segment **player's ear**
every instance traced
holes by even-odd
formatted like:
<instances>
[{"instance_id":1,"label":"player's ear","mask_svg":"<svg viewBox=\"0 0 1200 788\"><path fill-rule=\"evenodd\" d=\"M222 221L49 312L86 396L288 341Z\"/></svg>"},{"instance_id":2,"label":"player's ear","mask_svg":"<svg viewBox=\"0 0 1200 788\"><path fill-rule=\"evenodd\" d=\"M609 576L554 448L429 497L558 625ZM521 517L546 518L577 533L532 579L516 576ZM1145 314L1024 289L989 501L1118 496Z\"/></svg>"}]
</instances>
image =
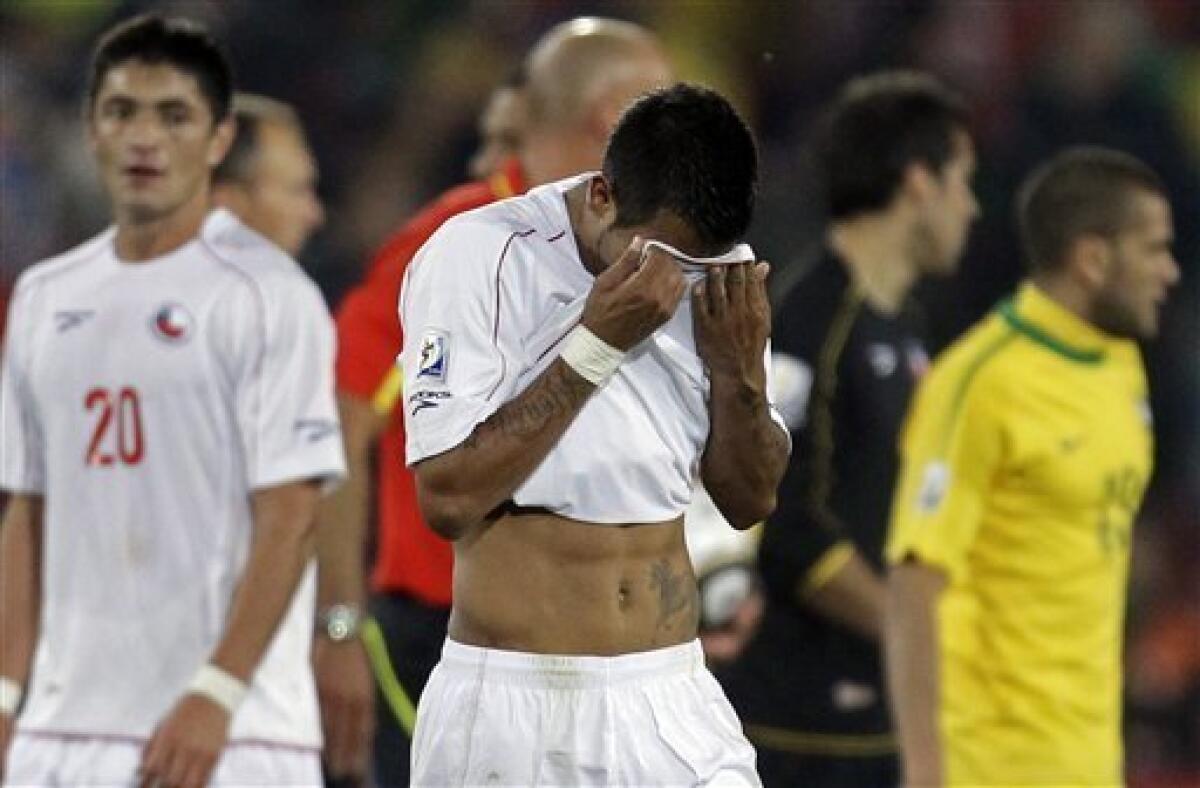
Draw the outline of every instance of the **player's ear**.
<instances>
[{"instance_id":1,"label":"player's ear","mask_svg":"<svg viewBox=\"0 0 1200 788\"><path fill-rule=\"evenodd\" d=\"M587 206L588 210L602 220L615 219L616 205L611 185L603 174L595 174L588 183L587 196Z\"/></svg>"},{"instance_id":2,"label":"player's ear","mask_svg":"<svg viewBox=\"0 0 1200 788\"><path fill-rule=\"evenodd\" d=\"M920 162L911 162L905 168L897 196L906 196L916 205L921 206L926 205L935 195L937 191L937 178L928 166Z\"/></svg>"},{"instance_id":3,"label":"player's ear","mask_svg":"<svg viewBox=\"0 0 1200 788\"><path fill-rule=\"evenodd\" d=\"M237 125L235 117L231 114L217 125L209 145L207 160L209 167L214 169L222 162L229 151L236 135Z\"/></svg>"},{"instance_id":4,"label":"player's ear","mask_svg":"<svg viewBox=\"0 0 1200 788\"><path fill-rule=\"evenodd\" d=\"M1111 242L1102 236L1094 234L1086 234L1078 237L1073 242L1068 253L1067 265L1075 276L1087 285L1089 289L1098 289L1104 286L1110 277L1114 261L1114 254Z\"/></svg>"}]
</instances>

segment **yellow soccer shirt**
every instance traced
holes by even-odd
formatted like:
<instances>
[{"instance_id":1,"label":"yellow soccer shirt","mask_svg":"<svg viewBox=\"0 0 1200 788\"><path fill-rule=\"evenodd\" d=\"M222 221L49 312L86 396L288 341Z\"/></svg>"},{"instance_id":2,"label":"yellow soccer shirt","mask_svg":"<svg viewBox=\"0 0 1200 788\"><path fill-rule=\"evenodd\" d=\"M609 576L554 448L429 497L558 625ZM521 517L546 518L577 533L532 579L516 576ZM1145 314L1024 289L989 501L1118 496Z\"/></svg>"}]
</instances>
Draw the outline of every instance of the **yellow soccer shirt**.
<instances>
[{"instance_id":1,"label":"yellow soccer shirt","mask_svg":"<svg viewBox=\"0 0 1200 788\"><path fill-rule=\"evenodd\" d=\"M1145 377L1137 345L1109 337L1063 308L1029 283L1014 298L976 326L938 359L917 393L902 439L903 468L895 501L886 556L893 564L910 556L945 571L950 581L938 609L941 664L940 722L948 784L959 786L1085 786L1121 784L1122 763L1120 731L1121 653L1132 524L1151 470L1152 443Z\"/></svg>"}]
</instances>

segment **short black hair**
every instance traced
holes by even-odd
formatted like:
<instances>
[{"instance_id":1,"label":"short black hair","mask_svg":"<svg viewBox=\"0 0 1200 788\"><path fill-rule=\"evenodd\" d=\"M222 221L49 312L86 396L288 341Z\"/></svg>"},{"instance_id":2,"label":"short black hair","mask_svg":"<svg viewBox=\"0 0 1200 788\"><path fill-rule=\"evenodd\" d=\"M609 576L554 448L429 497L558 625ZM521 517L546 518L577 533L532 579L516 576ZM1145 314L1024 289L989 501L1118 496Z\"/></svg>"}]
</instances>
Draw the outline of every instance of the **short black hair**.
<instances>
[{"instance_id":1,"label":"short black hair","mask_svg":"<svg viewBox=\"0 0 1200 788\"><path fill-rule=\"evenodd\" d=\"M1112 238L1119 234L1129 220L1131 198L1138 190L1166 196L1166 189L1160 177L1147 165L1132 155L1108 148L1081 146L1067 149L1034 170L1023 182L1017 196L1017 222L1024 254L1031 271L1042 272L1057 269L1064 263L1072 244L1084 234Z\"/></svg>"},{"instance_id":2,"label":"short black hair","mask_svg":"<svg viewBox=\"0 0 1200 788\"><path fill-rule=\"evenodd\" d=\"M201 24L185 18L165 18L153 13L132 18L115 26L105 33L97 44L92 56L87 96L87 109L91 110L104 79L110 70L130 60L135 60L150 64L167 64L194 77L210 108L215 123L223 121L229 114L233 89L233 74L229 59L221 46Z\"/></svg>"},{"instance_id":3,"label":"short black hair","mask_svg":"<svg viewBox=\"0 0 1200 788\"><path fill-rule=\"evenodd\" d=\"M938 175L953 154L955 131L965 131L969 125L969 112L961 99L931 75L910 71L885 71L850 80L819 123L815 147L816 161L824 184L830 218L838 220L885 209L892 200L910 164L921 163Z\"/></svg>"},{"instance_id":4,"label":"short black hair","mask_svg":"<svg viewBox=\"0 0 1200 788\"><path fill-rule=\"evenodd\" d=\"M701 243L714 250L731 245L744 235L752 219L757 185L758 157L753 135L727 99L706 88L684 83L646 94L625 111L612 134L604 156L603 172L611 185L617 209L616 225L627 226L648 222L664 209L679 216L695 231Z\"/></svg>"}]
</instances>

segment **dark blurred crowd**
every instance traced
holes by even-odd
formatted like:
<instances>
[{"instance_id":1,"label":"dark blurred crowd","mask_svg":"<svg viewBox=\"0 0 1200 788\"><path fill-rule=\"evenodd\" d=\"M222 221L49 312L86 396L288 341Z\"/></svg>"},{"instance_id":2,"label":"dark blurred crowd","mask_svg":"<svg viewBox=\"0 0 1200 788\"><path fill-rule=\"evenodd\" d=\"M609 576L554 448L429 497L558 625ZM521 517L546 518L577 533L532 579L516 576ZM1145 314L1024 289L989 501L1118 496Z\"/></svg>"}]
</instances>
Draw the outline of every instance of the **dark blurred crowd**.
<instances>
[{"instance_id":1,"label":"dark blurred crowd","mask_svg":"<svg viewBox=\"0 0 1200 788\"><path fill-rule=\"evenodd\" d=\"M1128 644L1129 758L1132 773L1152 776L1200 769L1200 358L1200 5L1196 0L909 0L586 2L575 0L339 0L220 0L181 2L142 0L6 0L0 17L0 296L23 267L89 237L107 222L105 203L94 179L80 122L81 74L97 31L137 10L177 11L207 21L231 49L241 88L286 100L298 109L318 158L328 221L301 258L333 304L357 278L374 247L422 202L464 178L483 101L551 24L579 14L596 13L642 21L662 36L685 79L710 84L735 100L758 132L763 162L761 206L751 240L783 272L818 242L824 208L814 196L812 167L803 152L815 112L848 77L881 67L908 66L930 70L961 91L973 106L980 165L976 188L983 210L958 275L922 288L935 347L944 345L1011 289L1022 276L1012 224L1012 195L1020 178L1054 150L1072 143L1102 144L1135 153L1165 177L1176 212L1176 253L1184 276L1165 312L1162 340L1148 350L1158 440L1157 475L1138 530Z\"/></svg>"}]
</instances>

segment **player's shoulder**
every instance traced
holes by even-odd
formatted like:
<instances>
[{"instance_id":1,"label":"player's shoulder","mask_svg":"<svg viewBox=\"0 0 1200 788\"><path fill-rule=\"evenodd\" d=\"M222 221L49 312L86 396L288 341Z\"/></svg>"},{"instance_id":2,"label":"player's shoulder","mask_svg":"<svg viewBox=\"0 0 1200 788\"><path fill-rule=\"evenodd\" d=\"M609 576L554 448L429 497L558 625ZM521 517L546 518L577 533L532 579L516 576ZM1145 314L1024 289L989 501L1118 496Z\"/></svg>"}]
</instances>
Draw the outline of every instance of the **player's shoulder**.
<instances>
[{"instance_id":1,"label":"player's shoulder","mask_svg":"<svg viewBox=\"0 0 1200 788\"><path fill-rule=\"evenodd\" d=\"M952 400L960 402L969 394L976 400L984 397L1003 399L1014 381L1019 381L1022 362L1019 354L1013 351L1018 348L1016 332L996 312L992 312L976 323L937 356L921 386L937 400ZM949 402L940 402L933 407L940 407Z\"/></svg>"},{"instance_id":2,"label":"player's shoulder","mask_svg":"<svg viewBox=\"0 0 1200 788\"><path fill-rule=\"evenodd\" d=\"M204 248L230 276L264 288L305 289L315 287L306 273L288 253L242 222L230 212L218 209L212 213L201 230L201 239Z\"/></svg>"},{"instance_id":3,"label":"player's shoulder","mask_svg":"<svg viewBox=\"0 0 1200 788\"><path fill-rule=\"evenodd\" d=\"M90 262L111 251L115 229L111 227L79 245L62 253L38 262L26 268L18 277L14 286L14 298L31 291L43 283L82 269Z\"/></svg>"},{"instance_id":4,"label":"player's shoulder","mask_svg":"<svg viewBox=\"0 0 1200 788\"><path fill-rule=\"evenodd\" d=\"M201 230L202 247L216 262L230 292L237 295L229 299L229 308L267 309L270 314L293 314L303 310L328 312L324 299L316 285L289 254L243 223L229 211L217 210L212 213Z\"/></svg>"},{"instance_id":5,"label":"player's shoulder","mask_svg":"<svg viewBox=\"0 0 1200 788\"><path fill-rule=\"evenodd\" d=\"M524 238L537 233L538 226L530 220L529 213L513 203L524 198L514 198L482 206L456 215L448 219L433 233L425 248L455 255L458 266L470 266L474 264L487 267L493 266L517 238Z\"/></svg>"},{"instance_id":6,"label":"player's shoulder","mask_svg":"<svg viewBox=\"0 0 1200 788\"><path fill-rule=\"evenodd\" d=\"M826 252L796 263L806 267L788 285L786 292L780 294L774 311L773 344L778 349L807 356L816 354L825 344L836 323L856 318L858 300L853 291L848 274L840 263Z\"/></svg>"}]
</instances>

